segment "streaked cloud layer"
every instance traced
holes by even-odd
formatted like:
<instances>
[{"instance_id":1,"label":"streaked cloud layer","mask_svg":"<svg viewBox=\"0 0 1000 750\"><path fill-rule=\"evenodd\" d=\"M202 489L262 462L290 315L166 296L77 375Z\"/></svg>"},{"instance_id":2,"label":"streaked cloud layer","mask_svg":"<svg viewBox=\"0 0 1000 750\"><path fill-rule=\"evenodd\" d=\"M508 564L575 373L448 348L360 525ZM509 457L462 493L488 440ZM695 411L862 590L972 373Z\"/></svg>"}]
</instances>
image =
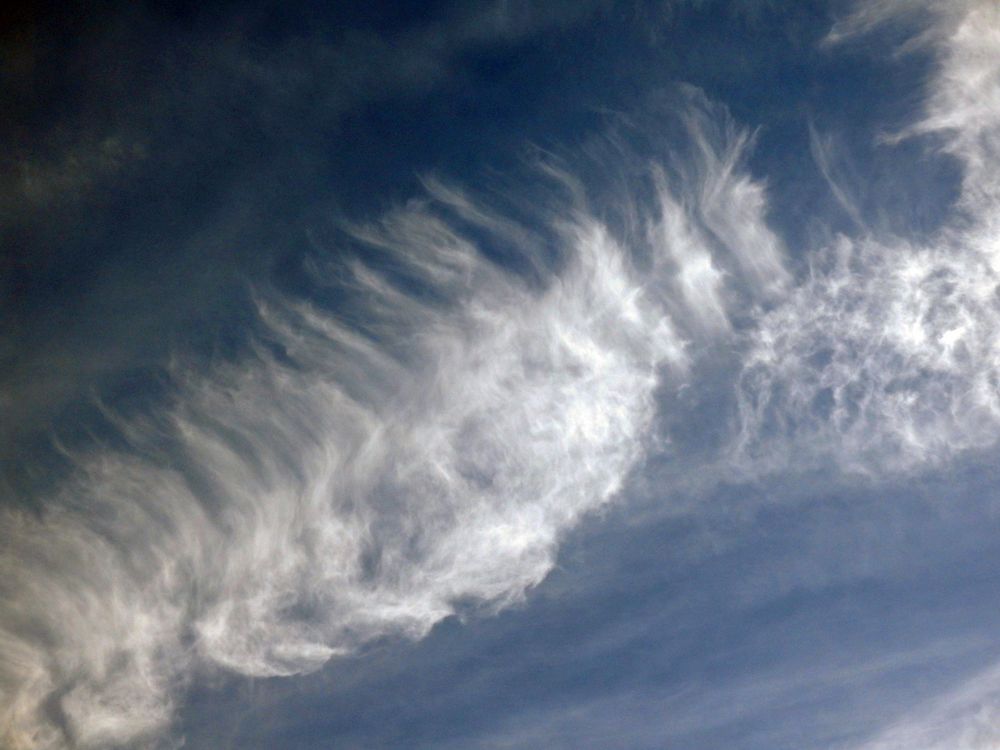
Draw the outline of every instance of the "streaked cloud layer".
<instances>
[{"instance_id":1,"label":"streaked cloud layer","mask_svg":"<svg viewBox=\"0 0 1000 750\"><path fill-rule=\"evenodd\" d=\"M364 218L338 218L311 234L297 289L252 283L248 343L234 355L208 358L180 350L167 368L161 394L139 409L101 402L103 433L59 447L67 469L25 503L12 500L0 508L0 732L10 747L180 746L177 714L191 685L218 675L258 678L302 676L387 639L419 640L452 615L493 614L526 600L554 569L565 537L613 504L627 516L632 488L658 482L655 518L679 516L710 527L727 490L743 487L746 508L781 504L785 486L819 473L850 489L899 487L968 461L990 466L1000 430L1000 9L991 1L868 3L833 25L821 47L836 56L886 25L906 30L900 53L930 59L919 114L878 134L884 149L910 142L956 161L962 184L946 220L927 235L903 237L869 226L850 186L839 183L831 141L808 122L814 165L853 224L849 235L824 226L814 247L789 247L773 211L769 182L750 166L757 132L695 86L663 81L647 112L611 115L584 148L530 152L518 175L488 184L425 174L420 192ZM996 742L996 668L896 716L857 748L985 748ZM568 11L517 22L487 7L487 31L464 16L447 27L445 50L436 50L431 30L410 40L434 60L449 61L466 47L561 28L587 15ZM657 733L660 709L686 701L652 694L595 698L591 714L605 721L623 700L639 726ZM746 712L764 711L812 677L774 674L771 687L730 685ZM507 730L496 742L530 747L579 714L562 711ZM863 682L855 665L836 662L826 682ZM938 644L936 654L964 654L972 648ZM393 73L385 97L407 88ZM692 702L700 716L713 710L707 698ZM689 448L708 427L707 449ZM654 740L636 728L635 745ZM418 75L431 88L438 75Z\"/></svg>"},{"instance_id":2,"label":"streaked cloud layer","mask_svg":"<svg viewBox=\"0 0 1000 750\"><path fill-rule=\"evenodd\" d=\"M690 354L661 298L671 285L692 291L692 256L700 251L702 268L712 269L707 251L685 240L696 231L675 197L661 185L653 256L644 275L603 224L570 201L555 213L548 231L556 253L548 258L532 253L529 230L482 207L456 189L431 181L428 198L392 210L376 223L344 229L362 252L346 263L313 266L317 281L353 298L352 326L309 304L262 296L257 305L264 328L253 355L200 374L176 365L177 392L163 410L142 419L113 418L124 448L93 448L73 456L74 474L45 505L46 514L6 513L5 635L12 658L3 678L11 697L6 720L14 736L53 746L65 741L94 747L134 740L167 727L173 693L193 669L218 666L252 677L306 672L368 640L393 633L419 637L467 598L497 606L517 600L551 570L560 534L617 493L648 439L659 377L682 378ZM719 153L701 141L710 202L727 195L755 221L760 192L742 175L717 174L719 160L736 160L746 139L734 131ZM490 235L542 277L534 281L497 267L476 247L472 234ZM724 314L715 290L709 298L687 293L677 315L695 320ZM736 257L762 285L761 264L780 266L773 237L754 222L750 230L775 256ZM718 204L705 202L706 223L739 249L734 228L714 215ZM59 694L58 722L47 715L52 694Z\"/></svg>"}]
</instances>

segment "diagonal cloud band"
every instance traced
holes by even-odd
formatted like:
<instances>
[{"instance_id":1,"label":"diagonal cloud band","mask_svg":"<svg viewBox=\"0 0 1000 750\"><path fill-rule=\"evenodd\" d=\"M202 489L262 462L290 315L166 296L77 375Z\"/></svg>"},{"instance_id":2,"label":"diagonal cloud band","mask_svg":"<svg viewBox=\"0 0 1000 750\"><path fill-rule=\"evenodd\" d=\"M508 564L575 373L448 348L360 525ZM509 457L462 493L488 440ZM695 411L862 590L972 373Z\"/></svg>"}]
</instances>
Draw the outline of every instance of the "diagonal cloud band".
<instances>
[{"instance_id":1,"label":"diagonal cloud band","mask_svg":"<svg viewBox=\"0 0 1000 750\"><path fill-rule=\"evenodd\" d=\"M966 3L935 15L940 64L923 119L902 136L934 134L965 169L956 218L923 245L882 237L841 238L814 255L803 278L792 280L780 241L768 227L766 192L743 164L752 139L697 91L684 90L679 111L686 148L639 170L638 185L618 197L622 206L589 206L588 189L554 161L539 167L569 194L545 206L541 229L454 186L428 178L426 194L368 224L341 227L353 249L343 257L321 253L310 268L315 284L352 301L349 317L274 291L257 292L260 335L251 355L227 364L175 367L173 397L151 416L111 416L118 448L100 444L72 453L73 471L36 514L6 509L1 514L0 591L0 736L11 747L98 747L165 741L177 698L195 674L216 668L256 677L300 674L384 636L422 637L439 621L471 604L495 609L517 601L552 569L562 534L615 497L656 439L658 388L702 386L689 375L702 352L721 341L738 353L740 364L722 386L735 391L734 429L711 469L725 477L784 473L822 461L873 476L912 471L967 450L991 447L1000 435L1000 270L996 229L1000 220L1000 99L995 50L999 11L990 3ZM837 30L841 39L891 15L888 3ZM502 247L511 263L498 263L494 247Z\"/></svg>"}]
</instances>

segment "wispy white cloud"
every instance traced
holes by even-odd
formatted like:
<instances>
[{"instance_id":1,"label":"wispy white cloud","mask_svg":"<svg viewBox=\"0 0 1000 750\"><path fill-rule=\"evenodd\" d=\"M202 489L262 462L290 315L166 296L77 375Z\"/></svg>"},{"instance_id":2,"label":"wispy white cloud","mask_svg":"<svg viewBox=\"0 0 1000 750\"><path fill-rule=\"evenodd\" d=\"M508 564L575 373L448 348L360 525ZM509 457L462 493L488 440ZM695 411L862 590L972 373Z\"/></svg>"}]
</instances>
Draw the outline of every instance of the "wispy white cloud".
<instances>
[{"instance_id":1,"label":"wispy white cloud","mask_svg":"<svg viewBox=\"0 0 1000 750\"><path fill-rule=\"evenodd\" d=\"M561 534L615 495L643 452L655 413L654 393L664 375L680 383L694 353L680 332L692 319L725 330L723 275L714 269L706 237L713 236L752 288L770 289L781 272L780 247L760 221L762 189L736 168L748 139L728 124L711 140L700 131L709 113L691 110L698 192L660 177L658 208L647 220L654 273L638 269L634 256L599 219L572 200L548 219L547 233L558 247L552 258L534 254L530 231L456 187L428 179L428 194L369 223L344 227L357 251L350 261L316 260L314 280L347 300L352 324L313 305L262 292L257 303L263 330L253 356L204 371L194 366L175 366L176 395L160 411L144 418L109 415L122 448L99 445L69 454L75 471L38 514L4 510L3 529L0 685L5 743L35 747L102 747L159 736L170 723L176 694L197 671L222 668L247 676L299 674L381 636L420 637L464 601L497 608L518 600L550 571ZM479 250L476 238L487 235L511 248L544 279L541 284L497 265ZM722 201L738 207L738 220L722 216ZM682 290L681 302L667 300L672 287ZM766 252L751 256L747 242Z\"/></svg>"},{"instance_id":2,"label":"wispy white cloud","mask_svg":"<svg viewBox=\"0 0 1000 750\"><path fill-rule=\"evenodd\" d=\"M831 135L819 132L811 120L809 124L810 150L815 162L835 199L854 224L856 228L863 231L866 225L856 200L852 195L835 168L836 156L836 147L835 140Z\"/></svg>"},{"instance_id":3,"label":"wispy white cloud","mask_svg":"<svg viewBox=\"0 0 1000 750\"><path fill-rule=\"evenodd\" d=\"M783 304L763 317L745 361L740 390L741 430L738 453L758 470L777 461L773 468L804 460L811 465L830 460L853 470L881 472L888 468L909 469L995 442L1000 428L1000 407L996 387L1000 364L1000 312L996 305L997 275L989 259L976 249L942 234L940 247L922 247L844 238L812 259L809 277Z\"/></svg>"},{"instance_id":4,"label":"wispy white cloud","mask_svg":"<svg viewBox=\"0 0 1000 750\"><path fill-rule=\"evenodd\" d=\"M935 134L964 168L963 188L952 222L919 246L891 237L842 237L811 258L808 276L780 306L762 316L746 359L740 387L741 434L738 443L738 460L759 470L762 465L787 467L789 463L831 461L853 470L881 473L888 468L910 469L945 459L965 450L993 445L1000 433L1000 335L997 223L1000 216L1000 180L996 178L1000 149L1000 10L993 2L921 5L938 16L924 38L932 41L939 56L938 70L930 81L925 115L898 137ZM882 4L863 8L842 26L857 34L896 12L913 12L912 3Z\"/></svg>"}]
</instances>

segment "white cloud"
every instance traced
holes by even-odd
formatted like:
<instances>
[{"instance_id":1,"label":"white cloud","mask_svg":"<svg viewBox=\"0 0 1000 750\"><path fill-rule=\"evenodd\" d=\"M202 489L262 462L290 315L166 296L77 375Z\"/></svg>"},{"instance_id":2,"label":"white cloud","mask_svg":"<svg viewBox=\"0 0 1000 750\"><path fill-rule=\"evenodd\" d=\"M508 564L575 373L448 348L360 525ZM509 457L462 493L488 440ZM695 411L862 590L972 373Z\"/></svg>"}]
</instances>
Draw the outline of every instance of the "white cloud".
<instances>
[{"instance_id":1,"label":"white cloud","mask_svg":"<svg viewBox=\"0 0 1000 750\"><path fill-rule=\"evenodd\" d=\"M742 434L739 443L740 460L760 468L788 468L788 461L834 461L850 469L880 473L892 468L907 469L945 459L967 449L992 445L1000 430L1000 404L996 387L1000 379L1000 309L996 306L999 276L979 249L942 234L939 247L914 248L901 243L887 245L872 239L852 240L845 238L813 259L809 278L779 307L763 316L744 365L740 393Z\"/></svg>"},{"instance_id":2,"label":"white cloud","mask_svg":"<svg viewBox=\"0 0 1000 750\"><path fill-rule=\"evenodd\" d=\"M37 515L6 510L0 519L7 546L0 560L0 695L0 722L8 745L100 747L160 737L172 718L174 698L196 671L223 668L243 675L272 676L303 673L374 638L389 635L420 637L464 600L496 608L516 601L550 571L561 534L614 496L643 452L655 412L654 392L664 373L681 379L693 354L672 318L704 321L709 329L727 330L721 275L699 235L713 234L754 286L768 287L781 270L778 244L760 222L762 190L736 168L747 138L729 125L710 143L691 119L703 191L683 206L678 186L660 182L660 213L649 217L653 274L636 270L632 254L583 206L570 204L549 219L548 232L558 243L558 260L533 255L530 231L458 189L429 179L427 198L390 211L374 224L346 227L360 249L352 262L314 263L315 279L345 300L353 324L310 305L261 293L258 307L265 331L254 356L203 371L177 365L175 398L153 417L110 417L127 449L98 445L71 455L76 470ZM485 234L523 254L527 265L546 275L541 286L487 261L473 238ZM738 223L721 215L720 200L738 206ZM673 287L684 290L680 304L663 293Z\"/></svg>"},{"instance_id":3,"label":"white cloud","mask_svg":"<svg viewBox=\"0 0 1000 750\"><path fill-rule=\"evenodd\" d=\"M1000 8L996 4L971 2L928 6L938 14L938 24L922 37L933 41L941 62L929 85L926 115L899 137L936 133L964 168L963 190L952 222L919 247L892 237L841 238L811 258L808 277L775 309L764 315L752 338L740 384L741 433L736 448L737 461L752 472L831 460L847 469L880 474L893 469L911 469L946 459L965 450L993 445L1000 433L1000 272L997 235L1000 208L1000 62ZM863 7L845 26L862 31L873 23L873 12L884 22L892 9L908 13L915 8L908 2Z\"/></svg>"}]
</instances>

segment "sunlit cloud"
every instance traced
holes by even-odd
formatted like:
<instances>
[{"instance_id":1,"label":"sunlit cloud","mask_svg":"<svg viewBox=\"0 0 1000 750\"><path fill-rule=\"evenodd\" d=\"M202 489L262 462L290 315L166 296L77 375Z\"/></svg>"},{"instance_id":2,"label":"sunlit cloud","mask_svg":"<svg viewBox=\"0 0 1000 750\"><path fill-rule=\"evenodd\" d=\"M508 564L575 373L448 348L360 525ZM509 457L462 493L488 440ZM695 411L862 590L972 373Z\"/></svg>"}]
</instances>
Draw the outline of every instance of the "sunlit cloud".
<instances>
[{"instance_id":1,"label":"sunlit cloud","mask_svg":"<svg viewBox=\"0 0 1000 750\"><path fill-rule=\"evenodd\" d=\"M261 331L253 355L207 369L179 364L174 368L176 394L165 407L148 417L109 416L123 445L72 451L73 474L46 503L42 517L7 510L3 517L4 663L0 673L8 738L41 747L99 747L155 736L169 725L178 690L198 671L221 668L250 676L298 675L382 636L420 637L463 602L496 608L518 600L550 572L561 534L614 497L646 446L655 413L654 393L665 376L680 384L695 351L679 330L727 329L723 274L713 266L710 236L754 288L770 291L783 274L777 240L758 222L763 193L735 164L748 141L728 122L723 141L711 142L700 130L709 113L692 103L689 126L699 159L688 166L701 177L694 195L655 170L656 211L648 217L651 274L600 220L570 200L548 219L548 235L557 245L554 257L533 256L527 229L454 186L429 178L427 196L389 211L374 223L345 225L342 236L356 248L349 261L317 256L310 268L316 284L353 300L350 322L313 304L269 292L257 293ZM543 276L540 284L489 261L474 237L489 235ZM721 202L739 207L737 218L722 213Z\"/></svg>"}]
</instances>

